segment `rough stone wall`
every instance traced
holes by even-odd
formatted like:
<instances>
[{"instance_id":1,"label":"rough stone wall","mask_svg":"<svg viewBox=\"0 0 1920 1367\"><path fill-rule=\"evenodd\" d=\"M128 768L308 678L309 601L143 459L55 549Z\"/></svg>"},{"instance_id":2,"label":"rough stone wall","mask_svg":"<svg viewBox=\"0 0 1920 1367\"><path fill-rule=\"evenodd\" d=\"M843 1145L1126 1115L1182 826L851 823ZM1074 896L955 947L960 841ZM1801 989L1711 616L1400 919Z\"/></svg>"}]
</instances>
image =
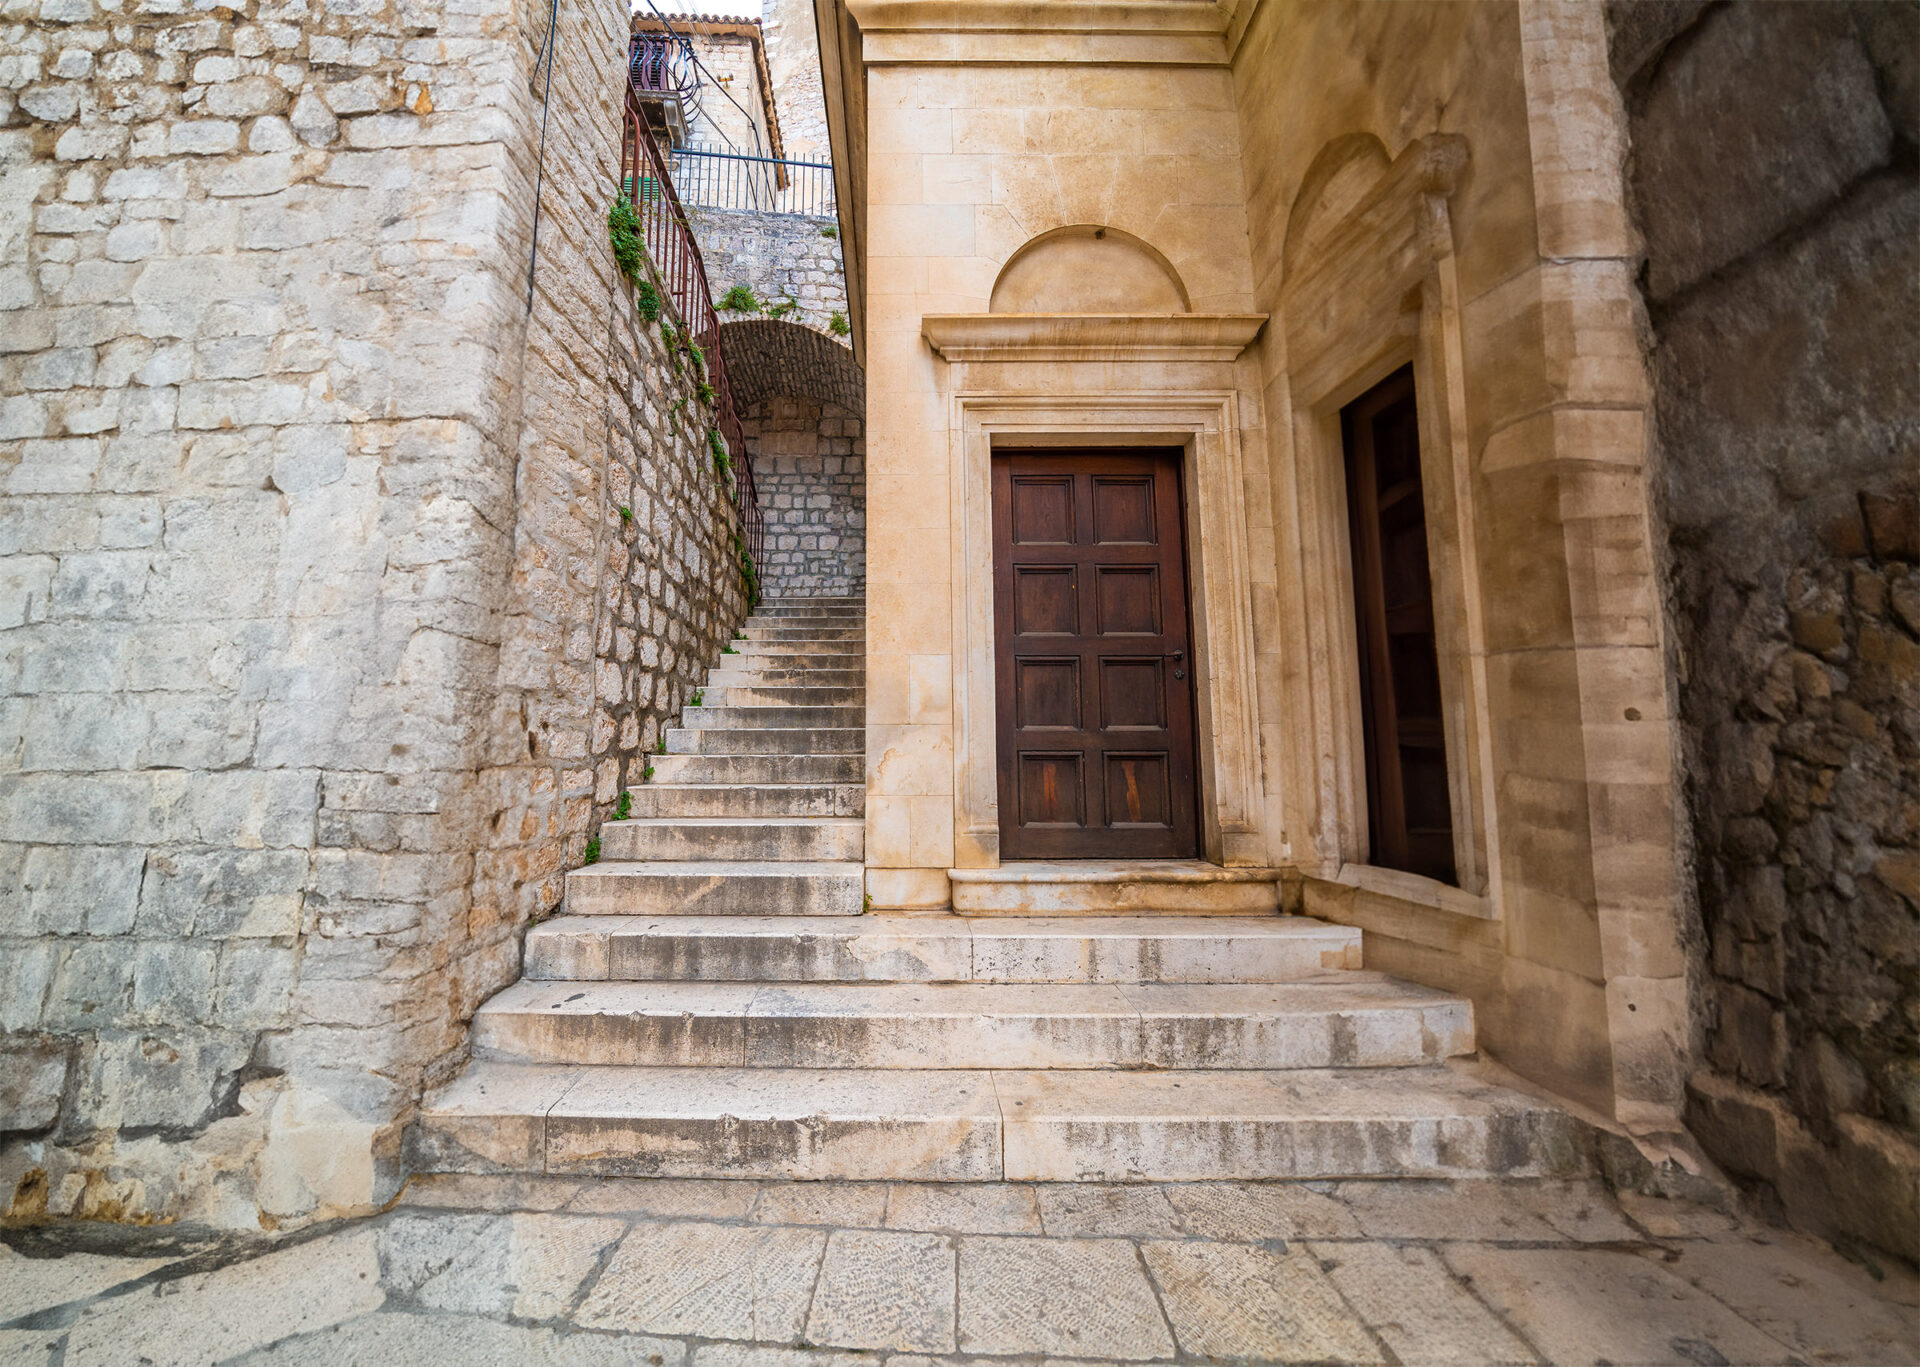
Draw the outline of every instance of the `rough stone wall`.
<instances>
[{"instance_id":1,"label":"rough stone wall","mask_svg":"<svg viewBox=\"0 0 1920 1367\"><path fill-rule=\"evenodd\" d=\"M423 1081L458 1057L472 1004L514 976L526 916L550 907L627 755L646 742L742 611L718 499L697 432L677 431L657 334L637 330L604 238L624 14L565 13L557 49L533 325L524 304L539 107L528 83L545 28L544 5L334 4L322 12L265 1L190 13L158 0L125 9L56 0L0 21L0 836L0 1171L12 1214L266 1226L377 1205L397 1184L400 1133Z\"/></svg>"},{"instance_id":2,"label":"rough stone wall","mask_svg":"<svg viewBox=\"0 0 1920 1367\"><path fill-rule=\"evenodd\" d=\"M763 5L763 30L785 153L789 159L823 161L831 159L822 85L822 76L813 8L809 0L767 0Z\"/></svg>"},{"instance_id":3,"label":"rough stone wall","mask_svg":"<svg viewBox=\"0 0 1920 1367\"><path fill-rule=\"evenodd\" d=\"M847 297L836 220L828 217L704 208L689 210L716 301L735 285L747 285L768 305L792 299L800 306L785 318L827 332L836 313L846 317ZM724 322L744 315L723 313Z\"/></svg>"},{"instance_id":4,"label":"rough stone wall","mask_svg":"<svg viewBox=\"0 0 1920 1367\"><path fill-rule=\"evenodd\" d=\"M1711 943L1705 974L1706 1060L1691 1084L1690 1125L1726 1167L1773 1196L1796 1224L1920 1256L1920 571L1920 181L1920 8L1912 4L1616 4L1610 5L1613 66L1631 117L1630 193L1647 252L1642 281L1652 334L1678 664L1700 910Z\"/></svg>"},{"instance_id":5,"label":"rough stone wall","mask_svg":"<svg viewBox=\"0 0 1920 1367\"><path fill-rule=\"evenodd\" d=\"M753 405L742 418L765 520L765 549L761 571L764 591L768 597L862 596L865 592L865 471L861 416L852 410L813 399L781 395Z\"/></svg>"}]
</instances>

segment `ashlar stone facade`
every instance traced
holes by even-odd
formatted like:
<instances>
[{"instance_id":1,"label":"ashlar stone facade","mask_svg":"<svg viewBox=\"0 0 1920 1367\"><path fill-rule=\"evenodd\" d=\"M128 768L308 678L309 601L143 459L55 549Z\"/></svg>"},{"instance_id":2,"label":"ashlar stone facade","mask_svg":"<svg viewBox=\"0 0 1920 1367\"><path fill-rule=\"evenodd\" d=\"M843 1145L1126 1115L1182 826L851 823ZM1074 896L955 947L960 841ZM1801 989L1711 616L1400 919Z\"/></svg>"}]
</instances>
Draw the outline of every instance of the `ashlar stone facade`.
<instances>
[{"instance_id":1,"label":"ashlar stone facade","mask_svg":"<svg viewBox=\"0 0 1920 1367\"><path fill-rule=\"evenodd\" d=\"M1278 874L1292 909L1363 929L1368 967L1472 997L1479 1047L1681 1172L1722 1163L1806 1224L1915 1257L1920 1167L1914 1136L1913 636L1898 604L1910 596L1915 497L1914 5L1228 2L1115 10L1090 3L974 7L817 0L853 312L870 385L867 879L876 907L962 911L982 886L1045 895L1052 873L1005 857L1007 699L996 692L996 609L995 451L1177 447L1190 578L1198 857L1204 864ZM1412 373L1420 502L1451 875L1384 866L1368 772L1369 702L1356 632L1358 581L1343 412L1404 368Z\"/></svg>"},{"instance_id":2,"label":"ashlar stone facade","mask_svg":"<svg viewBox=\"0 0 1920 1367\"><path fill-rule=\"evenodd\" d=\"M458 1064L472 1007L518 973L520 928L552 907L607 803L744 613L728 495L710 467L697 397L613 269L604 218L616 172L625 13L561 9L541 161L546 7L355 1L191 9L166 1L50 0L0 18L0 1007L0 1203L14 1214L270 1227L379 1205L397 1186L400 1137L423 1083Z\"/></svg>"}]
</instances>

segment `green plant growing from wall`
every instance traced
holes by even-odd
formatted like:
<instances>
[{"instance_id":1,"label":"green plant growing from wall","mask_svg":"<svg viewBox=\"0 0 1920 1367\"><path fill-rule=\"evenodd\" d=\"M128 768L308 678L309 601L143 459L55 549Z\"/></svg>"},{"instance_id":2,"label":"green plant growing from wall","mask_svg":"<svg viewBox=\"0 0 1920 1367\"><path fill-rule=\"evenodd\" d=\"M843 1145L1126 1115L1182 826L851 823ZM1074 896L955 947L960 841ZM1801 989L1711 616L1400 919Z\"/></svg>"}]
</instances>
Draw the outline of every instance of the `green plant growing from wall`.
<instances>
[{"instance_id":1,"label":"green plant growing from wall","mask_svg":"<svg viewBox=\"0 0 1920 1367\"><path fill-rule=\"evenodd\" d=\"M640 219L632 203L623 196L610 207L607 217L609 237L617 267L624 276L631 280L639 278L644 267L644 252L640 235Z\"/></svg>"},{"instance_id":2,"label":"green plant growing from wall","mask_svg":"<svg viewBox=\"0 0 1920 1367\"><path fill-rule=\"evenodd\" d=\"M796 312L800 306L798 301L789 296L783 299L779 304L769 306L765 311L770 318L783 319Z\"/></svg>"},{"instance_id":3,"label":"green plant growing from wall","mask_svg":"<svg viewBox=\"0 0 1920 1367\"><path fill-rule=\"evenodd\" d=\"M845 337L850 334L850 326L848 318L844 312L836 310L831 314L829 322L829 330L834 336Z\"/></svg>"},{"instance_id":4,"label":"green plant growing from wall","mask_svg":"<svg viewBox=\"0 0 1920 1367\"><path fill-rule=\"evenodd\" d=\"M624 821L629 819L632 801L631 792L623 789L613 812L611 820Z\"/></svg>"},{"instance_id":5,"label":"green plant growing from wall","mask_svg":"<svg viewBox=\"0 0 1920 1367\"><path fill-rule=\"evenodd\" d=\"M656 741L656 752L662 754L666 754L667 744L664 734Z\"/></svg>"},{"instance_id":6,"label":"green plant growing from wall","mask_svg":"<svg viewBox=\"0 0 1920 1367\"><path fill-rule=\"evenodd\" d=\"M703 380L698 383L696 393L702 404L710 407L714 405L717 399L717 392L711 384Z\"/></svg>"},{"instance_id":7,"label":"green plant growing from wall","mask_svg":"<svg viewBox=\"0 0 1920 1367\"><path fill-rule=\"evenodd\" d=\"M591 865L598 862L601 852L601 842L598 835L589 839L586 844L583 862L584 865Z\"/></svg>"},{"instance_id":8,"label":"green plant growing from wall","mask_svg":"<svg viewBox=\"0 0 1920 1367\"><path fill-rule=\"evenodd\" d=\"M693 366L696 376L703 377L708 373L705 352L683 332L681 335L682 347Z\"/></svg>"},{"instance_id":9,"label":"green plant growing from wall","mask_svg":"<svg viewBox=\"0 0 1920 1367\"><path fill-rule=\"evenodd\" d=\"M635 304L637 314L644 322L651 323L655 322L660 318L662 310L662 299L655 285L650 280L642 279L637 282Z\"/></svg>"},{"instance_id":10,"label":"green plant growing from wall","mask_svg":"<svg viewBox=\"0 0 1920 1367\"><path fill-rule=\"evenodd\" d=\"M654 776L655 770L653 766L649 765L644 768L642 773L643 781L650 781Z\"/></svg>"},{"instance_id":11,"label":"green plant growing from wall","mask_svg":"<svg viewBox=\"0 0 1920 1367\"><path fill-rule=\"evenodd\" d=\"M737 284L729 288L718 303L717 307L723 311L757 314L762 311L764 305L750 285Z\"/></svg>"},{"instance_id":12,"label":"green plant growing from wall","mask_svg":"<svg viewBox=\"0 0 1920 1367\"><path fill-rule=\"evenodd\" d=\"M689 702L690 706L698 707L702 705L704 696L704 689L695 689L691 695Z\"/></svg>"},{"instance_id":13,"label":"green plant growing from wall","mask_svg":"<svg viewBox=\"0 0 1920 1367\"><path fill-rule=\"evenodd\" d=\"M630 506L624 504L619 506L618 511L623 523L629 526L633 521L633 514Z\"/></svg>"},{"instance_id":14,"label":"green plant growing from wall","mask_svg":"<svg viewBox=\"0 0 1920 1367\"><path fill-rule=\"evenodd\" d=\"M730 535L731 544L742 579L750 610L758 606L761 599L761 587L757 567L752 555L737 532ZM735 640L746 640L744 631L736 630ZM732 646L727 646L724 653L732 653Z\"/></svg>"},{"instance_id":15,"label":"green plant growing from wall","mask_svg":"<svg viewBox=\"0 0 1920 1367\"><path fill-rule=\"evenodd\" d=\"M821 229L821 236L831 239L837 239L838 234L838 230L836 226L828 226Z\"/></svg>"},{"instance_id":16,"label":"green plant growing from wall","mask_svg":"<svg viewBox=\"0 0 1920 1367\"><path fill-rule=\"evenodd\" d=\"M730 480L731 461L724 440L716 427L708 427L707 432L707 443L710 450L715 468L723 477Z\"/></svg>"}]
</instances>

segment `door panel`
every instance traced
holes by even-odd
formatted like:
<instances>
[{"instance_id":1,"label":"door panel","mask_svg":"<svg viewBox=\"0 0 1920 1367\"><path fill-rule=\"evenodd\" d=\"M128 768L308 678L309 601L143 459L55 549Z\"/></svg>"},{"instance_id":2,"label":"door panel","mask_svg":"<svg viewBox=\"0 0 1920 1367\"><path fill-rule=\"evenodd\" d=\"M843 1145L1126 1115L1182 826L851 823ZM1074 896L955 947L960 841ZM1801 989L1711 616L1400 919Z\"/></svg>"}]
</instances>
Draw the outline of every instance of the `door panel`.
<instances>
[{"instance_id":1,"label":"door panel","mask_svg":"<svg viewBox=\"0 0 1920 1367\"><path fill-rule=\"evenodd\" d=\"M1192 857L1197 851L1193 706L1185 564L1177 453L1150 451L996 452L993 463L996 668L1000 767L1001 853L1007 858Z\"/></svg>"},{"instance_id":2,"label":"door panel","mask_svg":"<svg viewBox=\"0 0 1920 1367\"><path fill-rule=\"evenodd\" d=\"M1410 368L1396 374L1343 410L1357 637L1360 657L1371 863L1453 882L1455 878L1452 823L1413 379Z\"/></svg>"}]
</instances>

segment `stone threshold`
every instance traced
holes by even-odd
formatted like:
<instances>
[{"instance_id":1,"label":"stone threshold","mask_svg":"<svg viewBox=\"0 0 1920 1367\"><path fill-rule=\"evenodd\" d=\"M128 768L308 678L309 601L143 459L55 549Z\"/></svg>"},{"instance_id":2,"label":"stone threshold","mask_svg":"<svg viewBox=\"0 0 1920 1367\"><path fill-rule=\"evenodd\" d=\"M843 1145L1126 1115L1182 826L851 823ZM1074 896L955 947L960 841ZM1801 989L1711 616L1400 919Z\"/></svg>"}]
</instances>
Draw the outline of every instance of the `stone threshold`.
<instances>
[{"instance_id":1,"label":"stone threshold","mask_svg":"<svg viewBox=\"0 0 1920 1367\"><path fill-rule=\"evenodd\" d=\"M1245 915L1278 914L1281 870L1273 868L1230 868L1195 860L1055 860L1003 862L998 868L949 869L954 912L981 915L1112 915L1116 914Z\"/></svg>"}]
</instances>

